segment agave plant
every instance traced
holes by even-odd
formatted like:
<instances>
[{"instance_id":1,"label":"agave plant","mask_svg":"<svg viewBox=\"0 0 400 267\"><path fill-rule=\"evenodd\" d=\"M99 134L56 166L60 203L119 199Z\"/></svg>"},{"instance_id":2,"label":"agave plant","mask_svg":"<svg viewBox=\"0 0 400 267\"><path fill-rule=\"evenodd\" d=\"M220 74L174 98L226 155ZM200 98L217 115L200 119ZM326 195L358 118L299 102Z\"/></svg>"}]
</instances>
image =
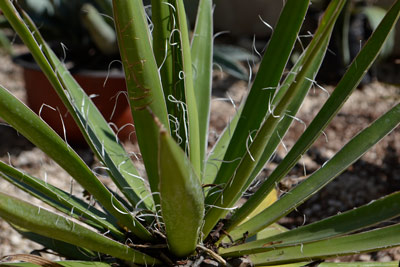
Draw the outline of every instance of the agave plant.
<instances>
[{"instance_id":1,"label":"agave plant","mask_svg":"<svg viewBox=\"0 0 400 267\"><path fill-rule=\"evenodd\" d=\"M283 74L309 5L310 0L287 0L260 65L258 73L252 82L246 99L211 151L207 152L212 66L212 0L200 0L195 31L190 39L183 0L152 0L152 35L141 0L113 0L113 11L120 52L124 68L137 139L147 176L141 176L113 132L92 103L44 41L31 21L14 0L0 1L0 8L33 55L76 121L91 148L118 188L118 192L110 191L77 155L72 148L37 116L5 89L0 86L0 117L47 154L88 191L97 205L55 187L43 180L22 172L0 161L0 175L5 179L56 209L57 213L31 204L0 192L0 216L24 235L72 260L53 263L67 266L90 265L160 265L199 264L205 259L224 265L233 265L243 258L256 265L277 265L292 262L293 266L316 265L324 258L379 250L400 245L400 223L372 230L370 226L389 220L400 215L400 191L359 208L292 230L280 226L277 221L298 206L337 176L400 123L400 104L396 105L351 140L325 164L292 190L269 205L275 186L289 171L322 132L355 88L378 54L400 14L400 0L396 1L352 64L320 111L282 161L241 208L236 205L263 167L270 159L294 118L314 80L325 54L334 24L346 1L334 0L330 3L311 42L285 78ZM35 257L11 256L5 259L19 259L43 265L50 264ZM398 266L395 262L375 265ZM321 263L328 266L341 264Z\"/></svg>"}]
</instances>

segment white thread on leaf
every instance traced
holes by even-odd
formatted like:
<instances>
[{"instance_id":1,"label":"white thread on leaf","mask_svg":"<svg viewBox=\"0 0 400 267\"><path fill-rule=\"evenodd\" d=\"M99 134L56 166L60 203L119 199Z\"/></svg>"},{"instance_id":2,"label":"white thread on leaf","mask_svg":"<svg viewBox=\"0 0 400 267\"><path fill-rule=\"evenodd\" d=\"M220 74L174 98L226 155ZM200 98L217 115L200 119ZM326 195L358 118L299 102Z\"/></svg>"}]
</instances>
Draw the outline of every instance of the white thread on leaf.
<instances>
[{"instance_id":1,"label":"white thread on leaf","mask_svg":"<svg viewBox=\"0 0 400 267\"><path fill-rule=\"evenodd\" d=\"M306 77L305 79L311 82L313 82L311 83L319 88L328 95L329 98L330 94L325 88L320 85L314 80L310 78L308 78Z\"/></svg>"},{"instance_id":2,"label":"white thread on leaf","mask_svg":"<svg viewBox=\"0 0 400 267\"><path fill-rule=\"evenodd\" d=\"M178 45L179 43L180 42L176 42L172 43L173 34L176 32L180 33L179 34L179 37L181 33L180 32L178 29L173 29L170 34L169 39L169 44L172 46Z\"/></svg>"},{"instance_id":3,"label":"white thread on leaf","mask_svg":"<svg viewBox=\"0 0 400 267\"><path fill-rule=\"evenodd\" d=\"M121 94L124 95L127 100L128 100L128 93L125 91L120 91L110 99L116 98L115 99L115 100L112 112L110 116L109 120L112 120L113 117L117 108L118 100Z\"/></svg>"},{"instance_id":4,"label":"white thread on leaf","mask_svg":"<svg viewBox=\"0 0 400 267\"><path fill-rule=\"evenodd\" d=\"M121 64L122 67L123 64L121 60L113 60L108 64L108 68L106 77L103 83L103 89L106 85L107 81L108 81L111 70L111 65L115 62L117 62Z\"/></svg>"},{"instance_id":5,"label":"white thread on leaf","mask_svg":"<svg viewBox=\"0 0 400 267\"><path fill-rule=\"evenodd\" d=\"M273 27L264 20L261 16L260 14L259 16L258 16L262 23L268 27L270 30L271 28L272 33L274 31Z\"/></svg>"},{"instance_id":6,"label":"white thread on leaf","mask_svg":"<svg viewBox=\"0 0 400 267\"><path fill-rule=\"evenodd\" d=\"M162 4L166 4L167 5L171 8L172 8L174 13L176 13L176 9L175 8L171 3L167 2L161 2Z\"/></svg>"},{"instance_id":7,"label":"white thread on leaf","mask_svg":"<svg viewBox=\"0 0 400 267\"><path fill-rule=\"evenodd\" d=\"M251 153L250 149L251 143L249 146L249 139L252 144L253 140L253 139L251 135L258 130L253 130L253 131L249 133L248 137L246 139L246 149L249 156L254 163L255 161L255 160Z\"/></svg>"},{"instance_id":8,"label":"white thread on leaf","mask_svg":"<svg viewBox=\"0 0 400 267\"><path fill-rule=\"evenodd\" d=\"M68 144L67 137L66 129L63 118L59 109L58 108L57 106L57 110L59 114L62 125L63 132L64 138L64 140L68 147L69 150L70 148Z\"/></svg>"},{"instance_id":9,"label":"white thread on leaf","mask_svg":"<svg viewBox=\"0 0 400 267\"><path fill-rule=\"evenodd\" d=\"M276 132L281 144L282 144L283 147L286 152L288 152L288 148L287 147L284 143L283 140L278 131Z\"/></svg>"},{"instance_id":10,"label":"white thread on leaf","mask_svg":"<svg viewBox=\"0 0 400 267\"><path fill-rule=\"evenodd\" d=\"M300 123L304 126L304 131L306 130L307 126L305 122L299 118L296 117L289 114L285 114L285 116L287 116L295 120Z\"/></svg>"},{"instance_id":11,"label":"white thread on leaf","mask_svg":"<svg viewBox=\"0 0 400 267\"><path fill-rule=\"evenodd\" d=\"M113 193L112 195L111 193L111 204L114 209L119 213L126 215L130 213L126 212L125 212L121 210L116 207L113 201L114 197Z\"/></svg>"},{"instance_id":12,"label":"white thread on leaf","mask_svg":"<svg viewBox=\"0 0 400 267\"><path fill-rule=\"evenodd\" d=\"M66 52L68 49L66 45L64 43L60 42L61 47L63 52L63 58L59 61L64 62L65 62L67 56Z\"/></svg>"},{"instance_id":13,"label":"white thread on leaf","mask_svg":"<svg viewBox=\"0 0 400 267\"><path fill-rule=\"evenodd\" d=\"M256 45L256 37L254 34L253 39L252 46L253 50L257 55L259 58L260 60L262 57L261 53L257 50ZM255 63L253 58L253 60L253 66Z\"/></svg>"},{"instance_id":14,"label":"white thread on leaf","mask_svg":"<svg viewBox=\"0 0 400 267\"><path fill-rule=\"evenodd\" d=\"M326 142L327 144L329 142L328 137L328 135L323 131L320 132L324 135Z\"/></svg>"},{"instance_id":15,"label":"white thread on leaf","mask_svg":"<svg viewBox=\"0 0 400 267\"><path fill-rule=\"evenodd\" d=\"M138 175L133 174L125 170L122 170L122 172L127 174L132 177L140 180L144 182L146 182L146 180L142 177Z\"/></svg>"},{"instance_id":16,"label":"white thread on leaf","mask_svg":"<svg viewBox=\"0 0 400 267\"><path fill-rule=\"evenodd\" d=\"M225 210L232 211L237 209L239 207L226 208L214 205L206 205L207 207L220 209Z\"/></svg>"},{"instance_id":17,"label":"white thread on leaf","mask_svg":"<svg viewBox=\"0 0 400 267\"><path fill-rule=\"evenodd\" d=\"M273 112L275 108L275 107L272 103L272 97L270 97L268 103L268 112L272 117L276 118L280 118L280 116L276 115L275 116Z\"/></svg>"},{"instance_id":18,"label":"white thread on leaf","mask_svg":"<svg viewBox=\"0 0 400 267\"><path fill-rule=\"evenodd\" d=\"M56 109L52 107L51 106L44 103L43 103L40 108L38 114L39 117L41 117L41 113L44 107L50 108L51 110L56 111Z\"/></svg>"},{"instance_id":19,"label":"white thread on leaf","mask_svg":"<svg viewBox=\"0 0 400 267\"><path fill-rule=\"evenodd\" d=\"M253 70L249 61L248 59L247 62L249 70L248 83L247 87L250 88L253 74Z\"/></svg>"},{"instance_id":20,"label":"white thread on leaf","mask_svg":"<svg viewBox=\"0 0 400 267\"><path fill-rule=\"evenodd\" d=\"M167 58L168 58L168 41L166 40L165 44L165 48L164 52L165 51L163 60L160 65L158 69L159 73L161 69L165 63Z\"/></svg>"},{"instance_id":21,"label":"white thread on leaf","mask_svg":"<svg viewBox=\"0 0 400 267\"><path fill-rule=\"evenodd\" d=\"M213 40L214 40L221 35L226 34L231 32L229 31L221 31L219 32L214 34L213 36Z\"/></svg>"}]
</instances>

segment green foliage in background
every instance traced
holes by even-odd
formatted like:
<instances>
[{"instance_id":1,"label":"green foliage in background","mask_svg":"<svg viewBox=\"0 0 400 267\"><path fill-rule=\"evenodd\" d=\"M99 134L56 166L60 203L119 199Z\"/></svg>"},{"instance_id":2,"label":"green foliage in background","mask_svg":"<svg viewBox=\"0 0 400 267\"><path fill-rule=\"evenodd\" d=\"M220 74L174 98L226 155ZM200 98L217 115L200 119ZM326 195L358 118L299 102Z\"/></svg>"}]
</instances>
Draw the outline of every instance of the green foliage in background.
<instances>
[{"instance_id":1,"label":"green foliage in background","mask_svg":"<svg viewBox=\"0 0 400 267\"><path fill-rule=\"evenodd\" d=\"M348 98L376 58L400 15L400 0L394 3L317 115L282 161L243 206L237 207L237 203L272 156L295 117L314 80L325 54L334 25L346 1L334 0L330 2L310 43L285 78L284 71L310 4L310 0L287 0L246 98L214 147L208 152L208 134L211 94L213 44L212 0L200 0L194 33L189 33L183 0L152 0L152 32L141 0L113 0L112 7L120 54L123 64L137 139L147 176L142 177L106 121L45 42L33 23L14 0L0 1L0 9L24 42L77 123L90 147L118 189L117 193L109 190L68 144L5 88L0 87L0 117L48 155L85 188L96 201L95 206L40 179L24 173L0 161L0 176L56 209L58 213L36 206L0 191L0 216L24 235L73 261L63 261L56 263L64 266L97 265L160 265L197 264L208 257L222 265L239 265L237 260L246 258L255 265L280 265L301 266L332 257L379 250L400 245L400 223L371 230L371 226L400 216L400 191L361 207L290 231L278 225L278 221L330 182L397 126L400 121L400 103L396 105L352 139L334 156L304 181L271 205L265 205L273 194L275 186L292 168L320 135ZM323 266L354 266L350 263L322 263ZM374 266L397 266L397 263L373 263ZM34 263L35 258L13 258Z\"/></svg>"}]
</instances>

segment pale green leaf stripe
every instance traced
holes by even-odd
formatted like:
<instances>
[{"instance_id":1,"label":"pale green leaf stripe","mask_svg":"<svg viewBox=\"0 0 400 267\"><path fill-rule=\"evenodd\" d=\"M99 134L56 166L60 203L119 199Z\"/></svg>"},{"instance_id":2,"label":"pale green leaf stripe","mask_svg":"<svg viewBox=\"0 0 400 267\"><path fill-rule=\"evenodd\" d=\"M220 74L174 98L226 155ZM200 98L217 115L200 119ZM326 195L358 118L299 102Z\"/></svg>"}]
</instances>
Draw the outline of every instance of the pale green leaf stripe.
<instances>
[{"instance_id":1,"label":"pale green leaf stripe","mask_svg":"<svg viewBox=\"0 0 400 267\"><path fill-rule=\"evenodd\" d=\"M199 118L196 96L194 89L192 64L190 43L189 42L189 31L187 25L187 19L183 0L177 0L175 5L177 13L177 19L179 27L179 31L181 44L182 62L182 73L179 74L183 76L187 114L187 120L189 135L187 138L189 155L194 171L200 180L201 174L202 159L200 158L201 154L200 141Z\"/></svg>"},{"instance_id":2,"label":"pale green leaf stripe","mask_svg":"<svg viewBox=\"0 0 400 267\"><path fill-rule=\"evenodd\" d=\"M338 14L331 16L328 25L322 33L317 37L317 43L312 47L313 49L306 52L304 65L296 76L295 81L290 86L281 100L273 110L273 114L269 114L254 138L251 145L247 145L247 152L241 160L234 173L219 195L216 194L216 200L206 214L203 230L204 235L208 234L219 219L224 216L227 212L226 208L231 208L240 197L250 183L249 178L255 178L255 176L251 176L252 172L256 168L259 161L262 156L271 137L283 117L284 117L291 102L295 101L299 95L304 97L310 84L307 76L310 70L314 68L314 65L320 54L321 49L326 48L327 42ZM338 12L341 10L338 7Z\"/></svg>"},{"instance_id":3,"label":"pale green leaf stripe","mask_svg":"<svg viewBox=\"0 0 400 267\"><path fill-rule=\"evenodd\" d=\"M2 8L6 8L4 11L14 28L23 40L30 50L36 61L47 77L79 127L86 140L98 157L108 168L107 170L113 180L130 202L134 205L144 199L141 203L141 207L146 208L150 208L152 204L151 199L146 197L148 193L142 179L138 179L139 175L129 157L115 136L114 133L91 100L83 91L65 67L48 47L40 35L32 21L23 12L25 22L18 16L12 5L7 1L0 3ZM33 35L25 24L26 22L31 29ZM68 89L68 94L64 91Z\"/></svg>"},{"instance_id":4,"label":"pale green leaf stripe","mask_svg":"<svg viewBox=\"0 0 400 267\"><path fill-rule=\"evenodd\" d=\"M238 159L242 158L246 151L246 144L250 134L254 134L253 130L258 130L266 115L269 107L268 103L272 100L273 96L281 78L286 64L295 42L309 4L309 0L288 0L285 5L261 63L260 68L248 95L240 117L224 157L224 161L221 165L213 184L224 185L231 177L239 163ZM214 192L220 189L216 188L210 191L206 199L206 204L214 204L216 197Z\"/></svg>"},{"instance_id":5,"label":"pale green leaf stripe","mask_svg":"<svg viewBox=\"0 0 400 267\"><path fill-rule=\"evenodd\" d=\"M251 261L256 265L274 265L292 262L315 260L346 255L356 254L380 250L400 245L400 224L358 234L309 243L299 244L297 246L273 250L265 253L261 253L250 255Z\"/></svg>"},{"instance_id":6,"label":"pale green leaf stripe","mask_svg":"<svg viewBox=\"0 0 400 267\"><path fill-rule=\"evenodd\" d=\"M5 194L0 193L0 215L12 223L26 229L37 233L41 235L53 238L75 245L103 253L125 260L140 264L146 264L150 265L160 263L157 259L144 254L95 232L63 216L55 214L43 208L38 207Z\"/></svg>"},{"instance_id":7,"label":"pale green leaf stripe","mask_svg":"<svg viewBox=\"0 0 400 267\"><path fill-rule=\"evenodd\" d=\"M397 192L361 207L317 222L266 238L225 249L221 248L219 252L222 256L229 257L234 257L242 255L264 252L281 247L285 247L297 244L325 239L334 237L365 228L390 219L400 215L400 192ZM267 246L263 245L271 244Z\"/></svg>"},{"instance_id":8,"label":"pale green leaf stripe","mask_svg":"<svg viewBox=\"0 0 400 267\"><path fill-rule=\"evenodd\" d=\"M123 238L124 234L108 221L113 221L112 217L98 210L82 200L75 197L60 189L49 184L44 181L37 178L21 172L14 168L0 161L0 176L2 177L11 183L53 207L68 215L73 216L74 218L105 232L109 230L119 238Z\"/></svg>"},{"instance_id":9,"label":"pale green leaf stripe","mask_svg":"<svg viewBox=\"0 0 400 267\"><path fill-rule=\"evenodd\" d=\"M213 47L213 33L212 10L212 0L200 0L198 10L197 19L191 46L191 52L193 68L193 80L195 96L197 103L199 118L200 146L201 174L203 175L207 149L208 145L208 135L210 111L210 105L212 82Z\"/></svg>"},{"instance_id":10,"label":"pale green leaf stripe","mask_svg":"<svg viewBox=\"0 0 400 267\"><path fill-rule=\"evenodd\" d=\"M368 127L361 132L344 146L335 156L328 161L318 170L303 182L285 195L269 207L248 221L240 225L230 232L230 236L235 240L242 238L245 232L250 236L254 234L287 214L310 197L336 177L365 153L369 149L385 136L399 124L400 120L400 104L398 104Z\"/></svg>"},{"instance_id":11,"label":"pale green leaf stripe","mask_svg":"<svg viewBox=\"0 0 400 267\"><path fill-rule=\"evenodd\" d=\"M178 34L172 34L174 23L174 14L171 12L173 9L168 0L151 0L152 12L151 19L154 26L152 34L153 38L153 48L154 54L161 77L162 87L166 104L168 115L171 119L173 116L177 118L182 129L184 129L181 119L182 115L177 108L177 104L173 101L168 100L171 95L178 100L183 100L176 94L176 90L180 92L181 84L176 81L178 73L181 69L179 63L181 60L176 58L177 56L177 45L171 45L171 43L176 43L174 37ZM173 120L170 120L170 125L171 131L177 134L173 137L179 138L176 136L186 139L176 127Z\"/></svg>"},{"instance_id":12,"label":"pale green leaf stripe","mask_svg":"<svg viewBox=\"0 0 400 267\"><path fill-rule=\"evenodd\" d=\"M183 257L189 255L195 250L198 240L204 214L204 197L202 188L199 179L194 172L193 168L183 150L165 130L161 128L160 135L160 150L158 159L160 176L160 188L162 217L165 224L167 239L169 248L172 253L179 257Z\"/></svg>"},{"instance_id":13,"label":"pale green leaf stripe","mask_svg":"<svg viewBox=\"0 0 400 267\"><path fill-rule=\"evenodd\" d=\"M169 124L165 100L158 69L154 56L151 42L151 36L148 27L142 0L124 1L113 0L113 5L114 19L116 27L121 58L124 66L130 104L135 125L136 133L138 142L143 159L152 193L158 192L158 186L159 180L156 160L158 152L158 128L153 119L154 114L169 131ZM158 194L152 194L156 205L160 202Z\"/></svg>"},{"instance_id":14,"label":"pale green leaf stripe","mask_svg":"<svg viewBox=\"0 0 400 267\"><path fill-rule=\"evenodd\" d=\"M337 113L361 80L366 71L372 64L387 38L387 35L393 27L398 18L400 10L400 1L398 1L390 10L377 29L373 34L347 71L345 75L341 80L335 90L321 109L312 122L283 160L261 186L255 194L249 198L247 202L233 215L233 219L245 217L252 207L257 206L271 191L275 186L276 182L279 182L291 169L298 161L303 153L310 147Z\"/></svg>"},{"instance_id":15,"label":"pale green leaf stripe","mask_svg":"<svg viewBox=\"0 0 400 267\"><path fill-rule=\"evenodd\" d=\"M111 264L103 262L99 262L79 261L55 261L55 263L65 267L108 267L112 266ZM0 266L15 267L38 267L38 265L32 263L24 262L19 262L17 263L13 262L7 263L9 262L0 262Z\"/></svg>"},{"instance_id":16,"label":"pale green leaf stripe","mask_svg":"<svg viewBox=\"0 0 400 267\"><path fill-rule=\"evenodd\" d=\"M126 209L108 190L99 180L78 155L42 120L32 111L5 89L0 86L0 116L15 129L19 132L48 155L63 168L79 183L101 203L118 221L118 222L132 230L132 232L140 238L146 240L152 239L151 235Z\"/></svg>"}]
</instances>

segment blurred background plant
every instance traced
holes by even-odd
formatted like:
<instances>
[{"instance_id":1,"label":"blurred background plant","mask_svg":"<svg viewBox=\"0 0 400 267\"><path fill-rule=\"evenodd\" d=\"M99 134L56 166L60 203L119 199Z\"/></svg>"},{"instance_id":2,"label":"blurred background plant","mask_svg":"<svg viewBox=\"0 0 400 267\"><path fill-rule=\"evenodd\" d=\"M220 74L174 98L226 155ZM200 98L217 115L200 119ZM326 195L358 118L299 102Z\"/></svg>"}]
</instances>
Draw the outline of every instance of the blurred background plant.
<instances>
[{"instance_id":1,"label":"blurred background plant","mask_svg":"<svg viewBox=\"0 0 400 267\"><path fill-rule=\"evenodd\" d=\"M112 15L112 6L110 0L71 0L67 1L61 0L22 0L17 2L27 12L43 34L44 38L62 55L62 49L68 49L67 60L70 60L75 67L84 67L92 69L99 67L105 69L104 64L108 65L110 60L119 59L116 37L113 24ZM104 59L108 59L106 64Z\"/></svg>"},{"instance_id":2,"label":"blurred background plant","mask_svg":"<svg viewBox=\"0 0 400 267\"><path fill-rule=\"evenodd\" d=\"M352 0L347 2L343 12L340 16L334 30L331 43L329 48L331 52L327 54L327 58L320 74L318 78L325 82L331 83L335 83L338 79L346 70L348 66L358 53L363 45L382 20L386 12L385 5L382 1L364 0ZM395 31L392 31L389 36L379 55L378 60L363 79L362 84L366 84L377 78L377 64L399 51L395 51L395 42L396 40ZM314 14L314 22L311 24L316 24L322 12L330 2L323 0L314 1L311 10Z\"/></svg>"},{"instance_id":3,"label":"blurred background plant","mask_svg":"<svg viewBox=\"0 0 400 267\"><path fill-rule=\"evenodd\" d=\"M53 50L60 55L66 56L66 60L71 68L106 69L109 63L114 60L119 59L119 55L116 34L114 28L112 16L112 0L21 0L17 2L29 15L40 30L45 39L52 45ZM233 45L220 44L215 46L214 57L214 61L217 67L219 67L235 78L246 80L248 79L248 70L241 62L249 60L254 61L258 59L246 49ZM186 6L189 24L194 25L194 20L197 10L198 0L189 2ZM0 44L9 54L11 51L11 47L9 39L4 32L0 32ZM8 22L2 17L0 21L1 28L9 28ZM146 8L147 14L151 18L151 8ZM144 0L144 5L149 7L150 1ZM65 53L64 49L68 49L68 53Z\"/></svg>"}]
</instances>

